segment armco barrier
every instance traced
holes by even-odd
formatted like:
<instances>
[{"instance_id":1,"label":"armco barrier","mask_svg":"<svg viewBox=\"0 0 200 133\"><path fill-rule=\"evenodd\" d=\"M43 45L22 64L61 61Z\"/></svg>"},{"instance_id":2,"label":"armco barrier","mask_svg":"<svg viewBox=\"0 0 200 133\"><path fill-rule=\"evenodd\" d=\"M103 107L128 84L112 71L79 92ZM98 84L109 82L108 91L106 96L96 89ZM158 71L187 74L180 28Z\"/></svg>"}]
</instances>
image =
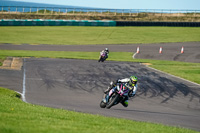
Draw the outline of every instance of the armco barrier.
<instances>
[{"instance_id":1,"label":"armco barrier","mask_svg":"<svg viewBox=\"0 0 200 133\"><path fill-rule=\"evenodd\" d=\"M0 20L0 26L116 26L116 21L112 21L90 20L55 20L39 19L29 19L25 20L21 19L4 19Z\"/></svg>"},{"instance_id":2,"label":"armco barrier","mask_svg":"<svg viewBox=\"0 0 200 133\"><path fill-rule=\"evenodd\" d=\"M144 22L140 21L142 22L132 21L116 21L116 26L167 26L182 27L200 27L200 22Z\"/></svg>"}]
</instances>

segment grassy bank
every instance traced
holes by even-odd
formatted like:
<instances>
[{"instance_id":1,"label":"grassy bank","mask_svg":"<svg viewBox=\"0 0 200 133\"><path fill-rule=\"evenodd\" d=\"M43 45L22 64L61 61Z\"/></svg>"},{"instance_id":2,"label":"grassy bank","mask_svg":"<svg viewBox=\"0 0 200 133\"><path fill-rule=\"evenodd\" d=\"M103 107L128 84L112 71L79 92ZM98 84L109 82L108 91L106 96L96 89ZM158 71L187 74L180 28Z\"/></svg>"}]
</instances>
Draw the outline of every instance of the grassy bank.
<instances>
[{"instance_id":1,"label":"grassy bank","mask_svg":"<svg viewBox=\"0 0 200 133\"><path fill-rule=\"evenodd\" d=\"M0 132L3 133L19 132L20 133L37 133L35 132L44 133L64 133L68 132L73 133L107 133L108 131L111 133L119 133L121 132L126 133L130 132L137 133L175 133L179 132L184 133L194 133L197 132L187 129L173 127L165 126L161 124L155 124L143 122L139 122L128 120L108 117L104 117L99 115L93 115L89 114L81 113L59 109L55 109L41 106L34 105L22 102L19 97L20 95L13 91L0 87Z\"/></svg>"},{"instance_id":2,"label":"grassy bank","mask_svg":"<svg viewBox=\"0 0 200 133\"><path fill-rule=\"evenodd\" d=\"M60 26L41 26L43 27L36 26L30 27L32 26L19 26L15 27L9 26L11 27L0 27L0 43L26 44L58 44L69 45L71 44L76 45L80 45L87 44L85 45L94 44L129 44L146 43L181 42L200 41L200 27L92 27Z\"/></svg>"},{"instance_id":3,"label":"grassy bank","mask_svg":"<svg viewBox=\"0 0 200 133\"><path fill-rule=\"evenodd\" d=\"M154 10L154 13L143 12L139 13L131 13L119 12L113 12L101 11L97 12L91 11L85 12L79 11L81 12L75 11L70 11L66 13L61 13L54 11L53 12L49 10L39 10L37 14L37 12L27 12L23 13L9 12L3 12L0 10L1 16L0 14L0 19L6 19L4 18L11 19L56 19L75 20L107 20L126 21L146 21L153 22L151 21L162 22L198 22L200 21L200 17L199 13L169 13L171 14L165 13L156 13Z\"/></svg>"},{"instance_id":4,"label":"grassy bank","mask_svg":"<svg viewBox=\"0 0 200 133\"><path fill-rule=\"evenodd\" d=\"M134 53L128 52L112 52L109 57L108 60L117 61L121 61L138 62L149 63L153 64L150 66L157 69L171 74L197 83L200 84L200 63L190 63L182 62L158 60L137 59L135 59L133 61L132 54ZM8 56L19 57L34 57L41 58L39 57L58 58L63 58L82 59L88 59L97 60L99 56L99 52L72 52L66 51L68 52L62 51L33 51L15 50L0 50L0 58L4 58ZM118 58L119 56L120 54L120 58Z\"/></svg>"}]
</instances>

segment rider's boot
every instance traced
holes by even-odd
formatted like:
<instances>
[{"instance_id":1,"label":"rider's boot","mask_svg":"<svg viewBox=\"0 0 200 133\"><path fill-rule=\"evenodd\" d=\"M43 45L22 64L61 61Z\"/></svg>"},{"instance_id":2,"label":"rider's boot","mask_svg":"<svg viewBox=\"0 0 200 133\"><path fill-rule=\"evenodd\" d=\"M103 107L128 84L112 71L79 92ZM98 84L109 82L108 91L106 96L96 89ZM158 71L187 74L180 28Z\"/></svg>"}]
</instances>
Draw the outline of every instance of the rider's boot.
<instances>
[{"instance_id":1,"label":"rider's boot","mask_svg":"<svg viewBox=\"0 0 200 133\"><path fill-rule=\"evenodd\" d=\"M104 94L107 94L112 88L110 85L104 92Z\"/></svg>"},{"instance_id":2,"label":"rider's boot","mask_svg":"<svg viewBox=\"0 0 200 133\"><path fill-rule=\"evenodd\" d=\"M108 90L107 88L104 92L106 95L112 88L116 86L114 82L112 80L110 83L110 87L109 85Z\"/></svg>"},{"instance_id":3,"label":"rider's boot","mask_svg":"<svg viewBox=\"0 0 200 133\"><path fill-rule=\"evenodd\" d=\"M126 97L121 103L124 107L128 107L128 97Z\"/></svg>"}]
</instances>

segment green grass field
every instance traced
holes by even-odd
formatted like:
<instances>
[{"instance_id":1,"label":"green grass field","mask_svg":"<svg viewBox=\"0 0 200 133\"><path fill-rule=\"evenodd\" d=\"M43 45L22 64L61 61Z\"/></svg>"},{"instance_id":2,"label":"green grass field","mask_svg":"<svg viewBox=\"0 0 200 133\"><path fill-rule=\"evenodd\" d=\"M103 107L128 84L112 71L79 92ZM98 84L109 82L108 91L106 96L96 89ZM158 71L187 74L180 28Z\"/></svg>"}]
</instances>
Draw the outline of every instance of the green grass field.
<instances>
[{"instance_id":1,"label":"green grass field","mask_svg":"<svg viewBox=\"0 0 200 133\"><path fill-rule=\"evenodd\" d=\"M58 109L49 108L25 103L20 100L20 95L8 89L0 88L0 133L11 133L15 132L26 133L27 131L31 133L40 132L60 132L58 133L67 132L75 133L78 132L83 132L94 133L99 132L103 133L108 131L111 133L118 132L129 133L127 132L140 133L192 133L196 131L181 128L166 126L159 124L155 124L144 122L139 122L127 120L88 114ZM167 27L55 27L0 27L0 43L7 43L20 44L24 43L31 44L60 44L67 45L71 44L75 45L90 44L122 44L145 43L177 42L200 41L200 28ZM116 61L122 61L137 62L152 63L151 67L161 70L166 72L189 80L200 84L200 63L189 63L170 61L149 60L141 59L132 59L132 53L128 52L112 52L107 60ZM7 56L28 57L35 57L62 58L85 59L97 60L100 52L70 52L58 51L60 52L52 51L33 51L11 50L0 50L0 64ZM118 59L118 54L122 55L120 59Z\"/></svg>"},{"instance_id":2,"label":"green grass field","mask_svg":"<svg viewBox=\"0 0 200 133\"><path fill-rule=\"evenodd\" d=\"M106 117L98 115L95 115L70 111L59 109L50 108L31 104L25 103L20 100L20 95L13 91L0 87L0 132L3 133L48 133L79 133L107 133L109 130L109 133L130 133L128 132L137 133L193 133L197 132L192 130L174 127L165 126L161 124L155 124L144 122L139 122L128 120L116 118Z\"/></svg>"},{"instance_id":3,"label":"green grass field","mask_svg":"<svg viewBox=\"0 0 200 133\"><path fill-rule=\"evenodd\" d=\"M27 26L23 27L19 26L14 27L12 26L10 27L0 27L0 43L26 44L53 44L58 45L56 44L69 45L71 44L76 45L80 45L87 44L85 45L94 44L130 44L147 43L182 42L200 41L200 27L92 27L60 26L45 26L41 27L37 26Z\"/></svg>"}]
</instances>

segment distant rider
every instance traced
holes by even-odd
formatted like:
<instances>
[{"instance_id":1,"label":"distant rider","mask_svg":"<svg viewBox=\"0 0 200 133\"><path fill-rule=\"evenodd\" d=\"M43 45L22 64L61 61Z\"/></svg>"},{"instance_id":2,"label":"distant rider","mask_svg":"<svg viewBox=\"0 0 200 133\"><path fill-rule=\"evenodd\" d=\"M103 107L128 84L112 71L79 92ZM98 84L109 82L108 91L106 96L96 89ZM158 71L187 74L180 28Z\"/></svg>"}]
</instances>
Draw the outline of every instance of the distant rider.
<instances>
[{"instance_id":1,"label":"distant rider","mask_svg":"<svg viewBox=\"0 0 200 133\"><path fill-rule=\"evenodd\" d=\"M134 97L136 93L137 89L137 84L138 78L135 76L131 76L130 78L120 79L119 79L116 81L112 81L110 84L110 85L107 90L104 91L105 95L106 94L112 89L114 89L115 92L115 90L117 85L121 85L123 82L124 86L125 87L127 88L125 89L129 89L128 97L127 95L125 98L121 103L124 107L128 107L128 103L129 97ZM107 101L109 99L109 95L107 95L105 100Z\"/></svg>"},{"instance_id":2,"label":"distant rider","mask_svg":"<svg viewBox=\"0 0 200 133\"><path fill-rule=\"evenodd\" d=\"M109 54L109 49L107 48L106 47L104 51L103 49L100 53L100 55L104 53L105 53L105 59L107 59Z\"/></svg>"}]
</instances>

